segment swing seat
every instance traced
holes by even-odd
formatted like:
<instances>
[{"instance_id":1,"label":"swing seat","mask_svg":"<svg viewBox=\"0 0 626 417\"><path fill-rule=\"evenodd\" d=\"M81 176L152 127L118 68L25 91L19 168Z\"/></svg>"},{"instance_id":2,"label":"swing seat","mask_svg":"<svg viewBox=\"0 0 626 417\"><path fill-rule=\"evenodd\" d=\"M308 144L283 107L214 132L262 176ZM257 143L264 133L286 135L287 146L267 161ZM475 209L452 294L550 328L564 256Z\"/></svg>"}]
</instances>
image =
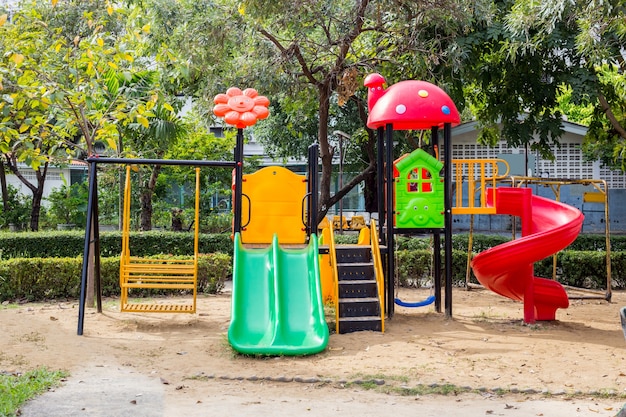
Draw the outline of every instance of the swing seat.
<instances>
[{"instance_id":1,"label":"swing seat","mask_svg":"<svg viewBox=\"0 0 626 417\"><path fill-rule=\"evenodd\" d=\"M426 306L431 304L435 301L435 297L436 296L432 295L428 297L425 300L417 302L405 302L398 298L394 299L395 304L405 307L413 308Z\"/></svg>"},{"instance_id":2,"label":"swing seat","mask_svg":"<svg viewBox=\"0 0 626 417\"><path fill-rule=\"evenodd\" d=\"M196 307L197 266L195 260L148 259L136 257L131 257L128 263L122 263L120 269L120 284L122 291L121 312L180 312L195 313ZM187 290L193 292L193 301L189 304L154 304L128 303L128 289L158 289Z\"/></svg>"}]
</instances>

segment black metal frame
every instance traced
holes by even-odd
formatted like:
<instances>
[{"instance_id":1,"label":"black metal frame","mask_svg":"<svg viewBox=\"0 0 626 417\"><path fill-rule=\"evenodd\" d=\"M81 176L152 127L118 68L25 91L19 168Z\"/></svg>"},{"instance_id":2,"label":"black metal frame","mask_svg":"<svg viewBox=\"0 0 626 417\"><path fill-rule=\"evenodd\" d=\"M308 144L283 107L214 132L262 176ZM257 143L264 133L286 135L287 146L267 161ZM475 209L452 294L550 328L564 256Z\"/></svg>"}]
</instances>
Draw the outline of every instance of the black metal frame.
<instances>
[{"instance_id":1,"label":"black metal frame","mask_svg":"<svg viewBox=\"0 0 626 417\"><path fill-rule=\"evenodd\" d=\"M236 144L234 151L234 161L209 161L175 160L116 158L93 156L87 159L89 166L89 187L84 249L82 270L77 335L83 335L89 257L95 254L94 265L95 294L97 298L97 312L102 313L102 295L100 271L100 254L97 185L97 164L165 165L176 166L214 167L235 168L235 182L233 231L237 234L241 229L242 212L241 214L243 167L243 129L238 129ZM90 253L91 243L94 243L94 254ZM93 236L90 235L93 230Z\"/></svg>"},{"instance_id":2,"label":"black metal frame","mask_svg":"<svg viewBox=\"0 0 626 417\"><path fill-rule=\"evenodd\" d=\"M306 229L307 237L317 232L317 227L318 223L317 219L318 209L318 203L319 199L318 195L319 187L319 170L318 161L319 145L315 143L308 147L307 198L307 220Z\"/></svg>"},{"instance_id":3,"label":"black metal frame","mask_svg":"<svg viewBox=\"0 0 626 417\"><path fill-rule=\"evenodd\" d=\"M433 233L433 251L435 298L435 308L437 312L441 312L441 233L444 232L445 313L447 318L452 318L452 172L451 123L445 123L443 127L444 135L444 229L398 229L393 227L394 213L393 144L393 125L389 124L384 128L377 128L377 165L379 228L380 243L385 256L386 288L386 310L389 318L393 317L395 304L394 300L395 280L395 250L394 243L396 234L417 233ZM433 151L439 144L439 127L434 125L431 129Z\"/></svg>"}]
</instances>

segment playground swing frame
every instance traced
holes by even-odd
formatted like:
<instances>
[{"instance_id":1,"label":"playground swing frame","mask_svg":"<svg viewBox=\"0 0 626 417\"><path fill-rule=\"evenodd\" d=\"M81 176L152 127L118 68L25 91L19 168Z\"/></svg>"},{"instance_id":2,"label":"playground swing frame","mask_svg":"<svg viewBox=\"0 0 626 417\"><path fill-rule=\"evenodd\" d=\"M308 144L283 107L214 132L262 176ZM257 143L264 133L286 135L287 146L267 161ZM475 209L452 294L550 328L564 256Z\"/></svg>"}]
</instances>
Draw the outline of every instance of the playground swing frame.
<instances>
[{"instance_id":1,"label":"playground swing frame","mask_svg":"<svg viewBox=\"0 0 626 417\"><path fill-rule=\"evenodd\" d=\"M195 313L197 296L199 219L200 203L200 168L195 166L194 233L194 250L192 259L169 259L131 256L130 247L131 167L129 163L126 167L123 208L122 251L120 258L120 286L121 290L120 305L120 312L154 312L177 313ZM129 292L133 289L164 289L187 290L192 292L192 304L153 304L128 302Z\"/></svg>"},{"instance_id":2,"label":"playground swing frame","mask_svg":"<svg viewBox=\"0 0 626 417\"><path fill-rule=\"evenodd\" d=\"M177 166L218 167L235 169L235 175L240 181L236 181L235 194L236 202L241 200L242 158L243 154L243 135L241 131L237 134L237 142L234 161L213 161L173 160L118 158L110 158L95 156L89 157L87 161L89 165L89 188L85 236L79 305L79 313L77 331L77 335L83 335L85 309L87 290L87 284L89 272L89 260L93 258L93 278L97 312L102 313L102 289L100 271L100 252L98 210L97 174L98 164L137 165L160 165ZM240 230L241 218L241 203L236 203L234 210L234 227L236 233Z\"/></svg>"}]
</instances>

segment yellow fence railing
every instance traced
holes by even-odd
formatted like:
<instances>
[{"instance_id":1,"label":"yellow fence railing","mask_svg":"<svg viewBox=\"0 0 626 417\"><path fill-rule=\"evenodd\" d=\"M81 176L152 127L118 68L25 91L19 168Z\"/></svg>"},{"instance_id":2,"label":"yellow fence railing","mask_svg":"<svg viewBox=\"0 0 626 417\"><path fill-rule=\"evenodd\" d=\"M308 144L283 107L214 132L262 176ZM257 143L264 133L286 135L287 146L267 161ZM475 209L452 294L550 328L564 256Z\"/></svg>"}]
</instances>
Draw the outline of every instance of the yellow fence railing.
<instances>
[{"instance_id":1,"label":"yellow fence railing","mask_svg":"<svg viewBox=\"0 0 626 417\"><path fill-rule=\"evenodd\" d=\"M496 214L496 202L490 205L487 204L487 189L496 189L496 182L504 179L508 176L509 170L509 166L507 161L502 159L452 159L453 180L455 185L454 198L452 210L453 214ZM468 197L464 203L464 196ZM501 173L501 167L505 172Z\"/></svg>"}]
</instances>

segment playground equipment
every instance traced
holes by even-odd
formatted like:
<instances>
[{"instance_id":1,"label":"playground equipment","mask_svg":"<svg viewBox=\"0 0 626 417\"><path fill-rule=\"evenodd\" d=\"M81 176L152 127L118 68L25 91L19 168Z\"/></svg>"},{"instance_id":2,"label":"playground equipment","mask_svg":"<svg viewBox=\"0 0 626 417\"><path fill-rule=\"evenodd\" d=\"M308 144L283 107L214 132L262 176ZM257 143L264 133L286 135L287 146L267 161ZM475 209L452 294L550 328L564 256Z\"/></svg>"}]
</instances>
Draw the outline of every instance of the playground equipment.
<instances>
[{"instance_id":1,"label":"playground equipment","mask_svg":"<svg viewBox=\"0 0 626 417\"><path fill-rule=\"evenodd\" d=\"M367 127L377 130L378 146L378 159L379 219L379 234L385 250L386 311L390 318L394 313L394 275L395 271L394 234L432 233L434 245L434 265L440 265L441 232L445 234L445 310L448 317L452 316L452 296L451 273L452 258L451 163L451 126L460 122L458 111L449 96L439 87L424 81L401 81L384 89L385 79L379 74L369 74L363 82L368 89L368 103L369 113ZM406 189L400 185L403 190L400 200L409 206L400 208L394 203L394 189L393 130L419 130L430 129L433 151L438 148L438 132L443 126L444 142L443 185L438 178L441 167L419 165L412 170L413 162L422 160L426 156L420 152L407 160L407 166L400 160L397 170L399 181L405 182ZM441 311L441 271L438 267L434 269L435 309ZM415 221L411 219L411 214L415 214L427 205L429 214ZM443 207L437 205L435 195L443 199ZM408 170L410 176L399 175ZM394 211L401 211L398 217ZM434 161L428 161L431 166ZM414 195L405 195L414 192Z\"/></svg>"},{"instance_id":2,"label":"playground equipment","mask_svg":"<svg viewBox=\"0 0 626 417\"><path fill-rule=\"evenodd\" d=\"M89 259L93 259L95 291L98 312L102 313L102 294L101 290L97 176L98 164L115 164L127 166L124 208L125 213L123 229L122 250L120 265L120 282L122 295L121 306L122 311L150 312L195 313L195 302L197 278L197 252L199 200L199 172L196 168L196 214L194 236L194 260L182 262L163 260L150 260L130 257L130 202L129 165L161 165L203 167L219 167L240 169L241 165L234 161L203 161L109 158L94 156L87 159L89 166L89 188L84 250L79 305L79 313L77 334L82 336L84 328L84 317L86 300ZM193 303L184 305L156 305L128 303L128 291L133 288L178 289L190 290L193 295ZM237 148L243 148L243 137L237 137Z\"/></svg>"},{"instance_id":3,"label":"playground equipment","mask_svg":"<svg viewBox=\"0 0 626 417\"><path fill-rule=\"evenodd\" d=\"M573 292L568 294L568 299L603 299L610 302L612 296L611 255L610 230L608 194L606 181L602 180L586 179L561 179L555 178L551 179L521 176L511 176L511 183L513 187L527 187L534 184L540 185L548 187L553 191L556 201L560 201L562 187L570 185L581 185L587 187L591 187L595 191L583 192L583 204L602 204L604 213L605 245L605 254L607 274L606 286L604 290L591 290L566 286L565 288L585 295L574 294ZM555 252L553 258L552 279L556 281L557 269L557 256Z\"/></svg>"},{"instance_id":4,"label":"playground equipment","mask_svg":"<svg viewBox=\"0 0 626 417\"><path fill-rule=\"evenodd\" d=\"M582 214L571 207L535 196L526 189L496 188L499 160L452 160L451 126L461 121L453 101L438 87L423 81L403 81L384 89L384 77L372 73L363 82L368 88L368 127L377 130L378 156L379 223L372 219L369 228L359 224L360 233L358 245L335 245L332 223L327 222L317 242L317 145L309 147L309 173L302 177L280 167L267 167L253 174L243 175L243 129L268 116L269 101L254 90L233 88L215 97L214 113L238 129L234 162L137 160L90 158L90 188L87 224L95 227L96 275L99 286L99 258L97 214L97 163L208 165L233 168L233 221L234 253L232 315L227 338L234 349L245 354L280 355L300 355L318 353L326 348L329 336L323 309L323 300L334 300L336 333L343 333L361 330L385 331L385 313L390 318L394 315L395 234L431 233L433 237L434 295L415 304L398 301L399 305L415 307L434 303L436 311L441 311L441 233L445 238L445 310L447 318L452 316L452 214L512 214L522 217L523 238L477 255L472 264L479 281L499 294L524 302L525 321L553 320L557 308L567 307L567 297L557 282L534 277L531 269L534 262L569 245L581 229ZM148 288L183 288L193 290L194 306L179 311L195 312L195 262L182 265L153 266L159 270L152 276L130 256L126 239L121 264L122 292L142 284ZM393 161L393 130L431 130L431 153L420 149ZM83 267L78 335L82 334L87 266L86 261ZM438 157L439 131L443 128L443 164ZM89 226L85 238L85 260L91 256ZM130 306L128 311L153 311L149 308ZM339 219L339 230L344 230L343 219ZM457 196L453 202L453 180ZM465 206L464 189L469 196ZM122 303L128 305L126 293Z\"/></svg>"},{"instance_id":5,"label":"playground equipment","mask_svg":"<svg viewBox=\"0 0 626 417\"><path fill-rule=\"evenodd\" d=\"M196 309L198 266L198 248L199 226L200 196L200 168L195 167L195 207L194 230L194 251L192 259L185 260L150 258L131 256L130 245L131 172L131 166L127 164L124 194L124 199L122 241L122 252L120 258L120 285L121 289L120 310L124 312L174 312L195 313ZM186 290L191 292L192 298L191 302L186 304L174 304L170 303L160 304L135 303L128 300L129 292L133 289L167 289Z\"/></svg>"},{"instance_id":6,"label":"playground equipment","mask_svg":"<svg viewBox=\"0 0 626 417\"><path fill-rule=\"evenodd\" d=\"M533 195L530 188L508 188L502 187L494 190L489 195L496 195L498 202L497 214L508 214L520 217L522 222L522 238L502 244L476 255L471 264L477 278L484 286L501 295L524 303L524 322L533 323L537 320L555 320L556 308L567 308L569 304L567 295L562 285L556 281L535 277L533 273L533 263L552 255L566 247L575 240L582 226L583 214L575 208L558 202Z\"/></svg>"},{"instance_id":7,"label":"playground equipment","mask_svg":"<svg viewBox=\"0 0 626 417\"><path fill-rule=\"evenodd\" d=\"M336 245L334 238L334 231L332 227L325 227L322 231L321 243L328 249L322 253L320 263L326 267L321 276L324 299L332 301L335 308L335 330L337 334L366 330L379 331L384 332L385 326L384 296L385 288L381 254L375 220L371 220L370 228L360 228L359 239L356 245Z\"/></svg>"},{"instance_id":8,"label":"playground equipment","mask_svg":"<svg viewBox=\"0 0 626 417\"><path fill-rule=\"evenodd\" d=\"M234 196L233 206L239 208L241 215L234 218L234 249L232 312L228 335L229 344L240 353L268 355L303 355L317 353L325 349L329 336L323 309L317 239L308 224L317 208L317 193L307 192L307 183L309 188L317 183L317 171L309 180L282 167L273 166L264 168L252 174L233 173L233 182ZM253 125L258 118L267 118L269 101L251 89L229 88L226 94L220 94L215 97L214 113L236 127L241 135L243 128Z\"/></svg>"},{"instance_id":9,"label":"playground equipment","mask_svg":"<svg viewBox=\"0 0 626 417\"><path fill-rule=\"evenodd\" d=\"M324 313L320 277L319 252L316 234L311 234L308 244L304 219L307 178L280 167L272 166L244 176L242 191L244 228L235 235L233 279L232 315L228 333L228 339L232 347L241 353L268 355L303 355L316 353L325 349L329 335Z\"/></svg>"},{"instance_id":10,"label":"playground equipment","mask_svg":"<svg viewBox=\"0 0 626 417\"><path fill-rule=\"evenodd\" d=\"M523 237L477 255L471 265L480 282L501 295L524 302L524 321L554 320L556 309L568 307L568 299L562 285L555 281L538 278L533 276L533 263L557 252L570 244L581 230L583 215L575 208L528 194L531 190L514 192L496 188L496 182L503 175L498 173L498 160L451 160L450 125L460 121L455 105L444 92L436 87L420 81L403 81L384 89L384 77L372 73L363 82L368 88L368 106L370 111L367 126L378 131L378 166L379 190L385 189L385 204L379 203L379 213L386 213L379 227L386 247L387 312L390 318L393 314L394 234L420 232L431 232L435 243L434 256L435 308L440 311L439 245L440 233L445 233L445 264L446 316L452 315L451 288L451 244L452 214L512 214L522 217ZM439 176L441 162L422 151L416 151L395 161L392 166L393 130L431 128L433 150L438 146L437 132L442 125L444 130L443 188ZM452 201L452 182L455 178L456 200ZM468 197L465 205L463 196L464 188ZM381 159L386 150L386 165ZM383 131L386 139L383 149ZM381 172L384 164L387 171Z\"/></svg>"},{"instance_id":11,"label":"playground equipment","mask_svg":"<svg viewBox=\"0 0 626 417\"><path fill-rule=\"evenodd\" d=\"M240 234L235 234L235 241L233 279L232 314L228 334L228 339L233 348L239 352L247 354L276 355L301 355L318 353L326 348L329 336L322 302L317 240L313 238L308 245L303 248L284 249L278 243L278 234L274 234L271 245L262 249L246 249L242 243Z\"/></svg>"}]
</instances>

